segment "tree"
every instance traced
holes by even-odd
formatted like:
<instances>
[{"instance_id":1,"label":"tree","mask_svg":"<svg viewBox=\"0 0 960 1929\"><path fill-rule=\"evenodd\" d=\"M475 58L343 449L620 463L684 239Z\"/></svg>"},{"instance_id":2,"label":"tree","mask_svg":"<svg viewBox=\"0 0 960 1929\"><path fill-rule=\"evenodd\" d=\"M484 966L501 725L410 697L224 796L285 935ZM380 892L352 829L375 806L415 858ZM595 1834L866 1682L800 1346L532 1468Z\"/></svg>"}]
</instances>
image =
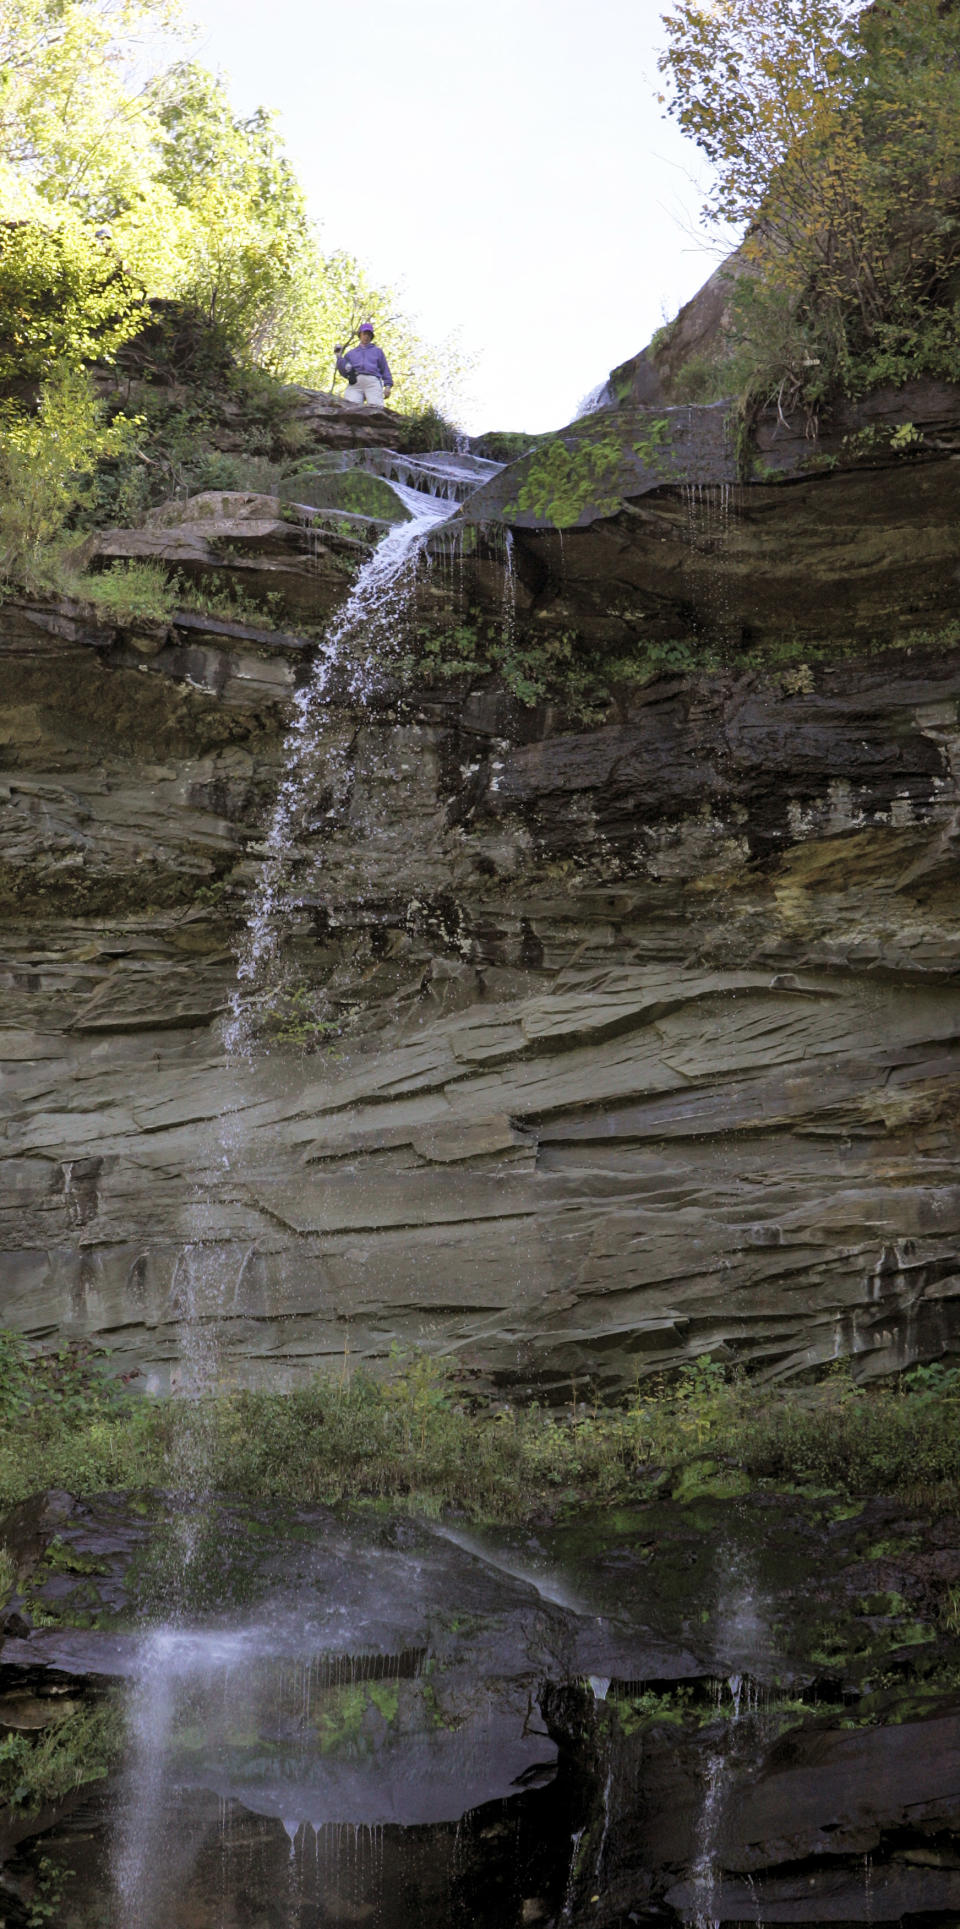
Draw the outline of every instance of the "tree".
<instances>
[{"instance_id":1,"label":"tree","mask_svg":"<svg viewBox=\"0 0 960 1929\"><path fill-rule=\"evenodd\" d=\"M85 358L109 356L136 325L143 301L169 297L190 305L216 326L235 353L286 378L329 383L335 341L359 306L372 309L389 333L399 405L414 409L447 399L459 365L456 350L428 350L388 289L379 289L348 255L324 255L272 116L263 109L246 118L235 116L221 80L185 59L143 81L137 73L138 36L146 35L155 61L158 36L179 31L179 0L3 0L0 15L0 361L23 354L23 376L41 378L60 352ZM57 274L62 276L63 314L57 315Z\"/></svg>"},{"instance_id":2,"label":"tree","mask_svg":"<svg viewBox=\"0 0 960 1929\"><path fill-rule=\"evenodd\" d=\"M81 370L63 366L53 373L43 389L38 408L28 412L9 402L0 405L0 579L15 580L28 585L41 584L51 571L50 555L71 516L83 499L89 480L103 459L121 454L133 429L122 417L107 425L87 374Z\"/></svg>"},{"instance_id":3,"label":"tree","mask_svg":"<svg viewBox=\"0 0 960 1929\"><path fill-rule=\"evenodd\" d=\"M29 396L61 367L76 368L111 354L140 324L145 311L141 291L123 275L112 252L76 220L66 219L59 222L21 221L0 226L0 394Z\"/></svg>"},{"instance_id":4,"label":"tree","mask_svg":"<svg viewBox=\"0 0 960 1929\"><path fill-rule=\"evenodd\" d=\"M162 134L157 181L186 220L180 234L180 284L176 292L255 354L268 334L277 306L307 246L310 232L304 197L276 133L273 116L261 109L245 120L234 116L221 81L195 64L179 63L163 75L151 92Z\"/></svg>"},{"instance_id":5,"label":"tree","mask_svg":"<svg viewBox=\"0 0 960 1929\"><path fill-rule=\"evenodd\" d=\"M809 393L840 383L850 389L914 356L913 373L925 357L936 373L960 373L960 319L954 311L950 282L960 262L960 13L934 0L770 0L679 0L664 21L669 41L659 63L671 86L668 109L705 152L717 171L705 216L748 226L743 250L755 273L737 290L734 333L742 346L751 329L771 325L771 304L788 305L794 324L795 365L780 374Z\"/></svg>"},{"instance_id":6,"label":"tree","mask_svg":"<svg viewBox=\"0 0 960 1929\"><path fill-rule=\"evenodd\" d=\"M713 163L717 174L704 210L707 220L735 224L753 222L768 199L772 185L801 146L818 148L833 138L856 90L857 24L862 0L692 0L678 0L672 13L663 17L668 43L658 64L673 86L667 109Z\"/></svg>"},{"instance_id":7,"label":"tree","mask_svg":"<svg viewBox=\"0 0 960 1929\"><path fill-rule=\"evenodd\" d=\"M139 195L148 193L155 173L156 120L149 87L135 82L134 63L138 36L177 30L180 21L179 0L4 0L0 16L0 194L33 192L48 206L67 204L94 224L109 220Z\"/></svg>"}]
</instances>

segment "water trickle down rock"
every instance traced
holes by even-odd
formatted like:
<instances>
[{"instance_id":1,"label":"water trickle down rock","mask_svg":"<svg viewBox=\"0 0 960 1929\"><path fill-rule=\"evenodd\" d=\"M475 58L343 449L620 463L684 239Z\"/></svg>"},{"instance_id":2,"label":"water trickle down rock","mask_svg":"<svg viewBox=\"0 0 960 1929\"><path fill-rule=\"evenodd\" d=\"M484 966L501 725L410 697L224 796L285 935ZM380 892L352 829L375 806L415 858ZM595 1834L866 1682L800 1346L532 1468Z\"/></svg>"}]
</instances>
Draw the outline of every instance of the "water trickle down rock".
<instances>
[{"instance_id":1,"label":"water trickle down rock","mask_svg":"<svg viewBox=\"0 0 960 1929\"><path fill-rule=\"evenodd\" d=\"M310 731L311 806L293 833L281 966L332 1012L340 1037L303 1057L294 1043L227 1071L217 1026L231 999L237 900L264 876L263 828L286 775L290 702L309 685L305 639L181 611L149 655L78 608L8 600L0 613L8 757L0 819L0 887L6 895L4 1251L7 1317L26 1331L99 1335L162 1386L177 1361L171 1290L180 1254L196 1239L217 1250L233 1288L222 1339L232 1372L273 1383L344 1351L376 1360L395 1342L447 1345L501 1383L561 1387L586 1374L613 1388L706 1348L785 1375L849 1351L864 1375L950 1348L957 1330L953 971L960 654L938 645L766 674L733 658L710 675L664 676L622 694L605 722L581 726L546 703L524 709L488 676L381 683L368 703L335 679ZM723 624L734 633L738 599L821 632L869 625L878 598L895 626L944 604L950 499L934 504L940 459L742 486ZM652 421L616 411L639 494L562 532L512 519L517 626L562 624L620 649L641 633L631 596L674 623L678 581L690 560L682 482L639 472L635 441L660 462ZM439 533L458 560L420 572L417 610L489 601L498 634L504 622L503 524L487 490L464 502ZM808 595L827 536L837 559L856 520L859 563ZM100 1162L82 1227L61 1181L80 1159ZM239 1149L226 1180L215 1122L226 1112ZM398 492L430 463L385 456ZM716 411L701 428L727 463ZM885 1247L905 1255L897 1272L877 1271ZM277 517L284 544L304 533Z\"/></svg>"}]
</instances>

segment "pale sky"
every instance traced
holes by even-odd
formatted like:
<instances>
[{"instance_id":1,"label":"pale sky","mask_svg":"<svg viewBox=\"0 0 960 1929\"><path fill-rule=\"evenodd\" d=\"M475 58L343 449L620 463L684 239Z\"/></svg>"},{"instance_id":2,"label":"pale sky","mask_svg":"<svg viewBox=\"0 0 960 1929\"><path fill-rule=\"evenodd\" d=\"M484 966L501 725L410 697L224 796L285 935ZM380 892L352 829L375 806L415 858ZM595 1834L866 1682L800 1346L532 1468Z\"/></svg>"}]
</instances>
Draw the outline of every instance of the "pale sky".
<instances>
[{"instance_id":1,"label":"pale sky","mask_svg":"<svg viewBox=\"0 0 960 1929\"><path fill-rule=\"evenodd\" d=\"M697 152L663 116L656 100L663 0L369 0L340 8L310 0L185 0L202 33L193 56L225 75L236 111L272 107L327 249L343 247L359 258L374 279L400 286L405 307L430 341L459 330L465 350L478 358L461 422L472 433L495 427L540 431L571 420L581 399L617 363L639 350L706 278L719 258L695 232L705 182Z\"/></svg>"}]
</instances>

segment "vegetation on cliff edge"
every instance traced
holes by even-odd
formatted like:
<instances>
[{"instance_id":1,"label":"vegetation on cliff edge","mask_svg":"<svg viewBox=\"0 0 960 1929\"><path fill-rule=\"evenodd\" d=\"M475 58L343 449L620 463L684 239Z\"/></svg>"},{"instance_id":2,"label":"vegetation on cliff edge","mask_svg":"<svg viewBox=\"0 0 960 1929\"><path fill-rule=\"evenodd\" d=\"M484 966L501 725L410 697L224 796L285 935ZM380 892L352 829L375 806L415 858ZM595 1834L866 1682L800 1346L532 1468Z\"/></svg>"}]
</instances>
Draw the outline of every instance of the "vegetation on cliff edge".
<instances>
[{"instance_id":1,"label":"vegetation on cliff edge","mask_svg":"<svg viewBox=\"0 0 960 1929\"><path fill-rule=\"evenodd\" d=\"M843 1364L816 1387L767 1389L706 1357L682 1367L671 1379L647 1378L621 1404L605 1406L574 1387L563 1406L509 1403L480 1394L468 1376L425 1353L395 1360L383 1378L348 1370L316 1376L288 1393L224 1391L197 1401L145 1398L111 1376L107 1359L80 1345L34 1356L16 1336L6 1332L0 1352L0 1507L52 1485L77 1493L190 1485L198 1477L226 1494L307 1503L385 1499L431 1512L453 1505L481 1518L525 1518L658 1490L684 1498L742 1493L759 1483L859 1495L894 1493L956 1505L960 1497L960 1370L935 1363L869 1391L856 1385Z\"/></svg>"},{"instance_id":2,"label":"vegetation on cliff edge","mask_svg":"<svg viewBox=\"0 0 960 1929\"><path fill-rule=\"evenodd\" d=\"M668 42L659 63L668 83L667 109L713 164L713 183L704 212L709 223L745 231L738 272L732 274L726 337L718 351L688 370L684 400L736 393L748 410L770 402L814 412L839 393L854 396L921 375L960 381L960 9L936 0L796 0L676 0L664 22Z\"/></svg>"},{"instance_id":3,"label":"vegetation on cliff edge","mask_svg":"<svg viewBox=\"0 0 960 1929\"><path fill-rule=\"evenodd\" d=\"M460 376L463 361L455 343L425 344L393 294L346 253L324 254L271 113L235 115L222 82L187 57L190 39L176 0L7 0L0 18L0 579L40 587L61 584L58 537L98 522L133 520L151 500L205 486L243 486L216 457L216 411L226 401L243 415L243 455L289 456L304 446L289 384L329 385L335 340L349 339L361 315L370 311L389 338L397 408L408 415L412 442L427 422L433 442ZM129 378L105 398L103 375L136 338L149 343L131 398ZM24 455L31 445L49 486L43 506L20 497ZM185 354L178 317L193 325L192 353ZM176 56L161 72L154 69L164 48ZM163 332L178 336L175 352L164 353ZM87 379L96 364L100 394ZM144 40L153 65L144 68Z\"/></svg>"}]
</instances>

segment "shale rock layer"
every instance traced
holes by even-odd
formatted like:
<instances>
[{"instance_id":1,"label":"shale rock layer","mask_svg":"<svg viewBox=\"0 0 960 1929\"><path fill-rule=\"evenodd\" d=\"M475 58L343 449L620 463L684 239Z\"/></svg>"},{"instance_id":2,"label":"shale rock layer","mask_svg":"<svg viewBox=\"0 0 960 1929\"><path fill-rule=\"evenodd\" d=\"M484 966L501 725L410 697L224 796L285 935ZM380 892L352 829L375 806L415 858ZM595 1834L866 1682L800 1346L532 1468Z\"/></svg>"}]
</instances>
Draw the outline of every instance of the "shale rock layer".
<instances>
[{"instance_id":1,"label":"shale rock layer","mask_svg":"<svg viewBox=\"0 0 960 1929\"><path fill-rule=\"evenodd\" d=\"M455 1353L497 1382L560 1390L588 1378L610 1389L705 1350L784 1375L850 1353L864 1375L956 1349L958 1290L956 904L960 649L893 651L836 666L660 678L623 701L604 727L575 728L544 709L521 711L487 682L332 700L319 728L290 880L299 905L284 931L287 984L323 994L336 1035L315 1031L226 1062L219 1023L233 983L241 906L257 875L262 826L279 779L288 700L308 669L304 639L188 615L143 635L94 624L78 609L5 604L2 616L3 745L0 887L7 910L3 962L4 1129L0 1192L4 1319L33 1336L95 1334L162 1386L177 1360L177 1323L199 1290L222 1312L226 1368L244 1380L273 1382L344 1352L378 1361L399 1341Z\"/></svg>"}]
</instances>

